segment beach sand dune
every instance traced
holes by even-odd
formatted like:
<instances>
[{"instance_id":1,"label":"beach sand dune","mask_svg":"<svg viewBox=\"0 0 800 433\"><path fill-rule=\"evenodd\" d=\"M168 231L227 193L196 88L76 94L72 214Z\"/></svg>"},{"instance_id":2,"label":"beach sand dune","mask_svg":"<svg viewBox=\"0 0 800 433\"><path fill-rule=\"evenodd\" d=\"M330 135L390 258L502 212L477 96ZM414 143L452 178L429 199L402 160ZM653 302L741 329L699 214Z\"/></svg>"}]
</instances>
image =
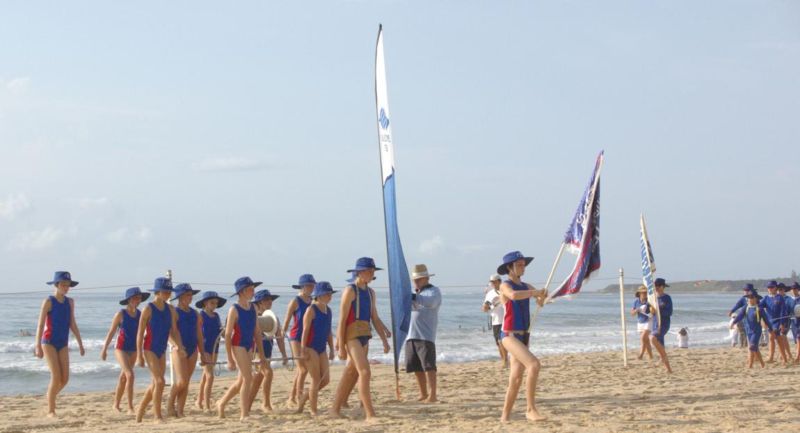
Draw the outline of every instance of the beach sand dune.
<instances>
[{"instance_id":1,"label":"beach sand dune","mask_svg":"<svg viewBox=\"0 0 800 433\"><path fill-rule=\"evenodd\" d=\"M59 418L54 420L45 417L44 401L41 396L0 397L0 432L131 431L141 429L157 432L245 432L254 431L287 432L307 431L364 432L456 431L462 432L509 431L608 432L674 431L693 432L765 431L797 431L800 421L800 367L794 366L787 368L772 363L765 369L744 370L745 352L739 349L717 348L683 350L673 349L669 352L675 373L668 376L658 364L633 359L627 369L622 367L620 353L586 353L544 357L538 392L538 408L550 419L533 426L524 419L525 397L521 392L511 422L505 426L498 423L508 374L499 368L499 363L485 362L440 365L440 404L416 403L416 388L412 376L401 374L401 385L405 402L395 401L393 367L383 365L373 366L373 395L379 418L375 423L363 423L355 394L350 400L352 408L342 411L349 419L333 419L293 413L284 405L291 376L290 372L277 368L273 388L274 413L265 415L257 408L247 422L238 421L238 397L228 408L229 419L221 420L192 406L184 419L170 419L156 426L148 417L142 425L135 424L132 416L111 411L111 393L64 394L59 400ZM333 367L331 385L321 392L320 406L323 413L327 410L342 367ZM219 398L231 379L227 378L215 383L215 397ZM139 384L145 384L149 377L144 370L137 370ZM193 384L189 400L194 401L197 385ZM137 402L142 390L137 389Z\"/></svg>"}]
</instances>

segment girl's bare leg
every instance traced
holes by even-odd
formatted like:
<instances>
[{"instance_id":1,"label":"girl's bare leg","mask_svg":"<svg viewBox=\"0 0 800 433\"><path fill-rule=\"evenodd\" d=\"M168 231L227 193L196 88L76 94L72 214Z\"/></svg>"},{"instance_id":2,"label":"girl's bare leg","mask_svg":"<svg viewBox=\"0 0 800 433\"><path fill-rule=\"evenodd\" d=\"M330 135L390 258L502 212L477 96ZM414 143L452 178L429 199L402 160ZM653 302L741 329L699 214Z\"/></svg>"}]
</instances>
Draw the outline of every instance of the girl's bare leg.
<instances>
[{"instance_id":1,"label":"girl's bare leg","mask_svg":"<svg viewBox=\"0 0 800 433\"><path fill-rule=\"evenodd\" d=\"M137 422L141 422L145 412L151 400L153 401L154 419L157 423L163 421L163 417L161 411L161 406L163 394L163 390L165 385L164 374L166 367L166 353L159 358L152 351L144 350L144 357L151 374L152 382L144 396L137 413Z\"/></svg>"},{"instance_id":2,"label":"girl's bare leg","mask_svg":"<svg viewBox=\"0 0 800 433\"><path fill-rule=\"evenodd\" d=\"M128 412L132 414L134 410L133 401L134 375L133 367L135 362L135 353L130 353L119 350L115 350L115 356L120 366L121 370L119 381L116 391L115 396L114 408L118 411L121 411L120 406L122 394L126 392L128 404Z\"/></svg>"},{"instance_id":3,"label":"girl's bare leg","mask_svg":"<svg viewBox=\"0 0 800 433\"><path fill-rule=\"evenodd\" d=\"M241 381L240 394L241 405L240 420L246 419L249 415L249 411L251 402L249 400L253 380L252 361L250 353L243 347L237 347L233 347L233 353Z\"/></svg>"},{"instance_id":4,"label":"girl's bare leg","mask_svg":"<svg viewBox=\"0 0 800 433\"><path fill-rule=\"evenodd\" d=\"M195 402L195 406L199 409L204 410L205 404L205 390L207 374L207 365L202 365L203 372L200 379L198 396Z\"/></svg>"},{"instance_id":5,"label":"girl's bare leg","mask_svg":"<svg viewBox=\"0 0 800 433\"><path fill-rule=\"evenodd\" d=\"M760 353L760 351L756 351L758 352L755 352L755 356L756 360L758 360L762 368L766 367L765 366L765 363Z\"/></svg>"},{"instance_id":6,"label":"girl's bare leg","mask_svg":"<svg viewBox=\"0 0 800 433\"><path fill-rule=\"evenodd\" d=\"M273 410L271 403L271 387L273 379L273 371L270 365L267 365L264 369L264 376L262 390L262 394L263 402L261 408L266 412L272 412Z\"/></svg>"},{"instance_id":7,"label":"girl's bare leg","mask_svg":"<svg viewBox=\"0 0 800 433\"><path fill-rule=\"evenodd\" d=\"M308 371L308 375L310 379L310 383L308 391L299 396L297 413L302 413L306 402L310 401L312 414L316 414L316 405L320 384L321 376L320 378L319 357L318 352L308 347L305 352L309 355L306 361L306 366Z\"/></svg>"},{"instance_id":8,"label":"girl's bare leg","mask_svg":"<svg viewBox=\"0 0 800 433\"><path fill-rule=\"evenodd\" d=\"M371 369L367 357L367 352L366 347L361 344L357 339L347 341L346 346L348 356L352 358L358 374L358 387L359 397L363 405L365 416L365 420L371 420L376 417L370 393Z\"/></svg>"},{"instance_id":9,"label":"girl's bare leg","mask_svg":"<svg viewBox=\"0 0 800 433\"><path fill-rule=\"evenodd\" d=\"M646 329L643 333L643 346L650 360L653 360L652 346L650 342L650 331Z\"/></svg>"},{"instance_id":10,"label":"girl's bare leg","mask_svg":"<svg viewBox=\"0 0 800 433\"><path fill-rule=\"evenodd\" d=\"M335 392L334 401L330 410L329 413L332 417L341 417L341 409L346 402L350 392L358 379L358 373L354 364L351 358L348 358L339 383Z\"/></svg>"},{"instance_id":11,"label":"girl's bare leg","mask_svg":"<svg viewBox=\"0 0 800 433\"><path fill-rule=\"evenodd\" d=\"M293 404L297 403L299 396L303 395L304 386L307 374L307 365L305 360L299 359L295 360L297 367L295 377L294 387L291 393L290 402ZM301 347L298 341L291 340L290 343L293 355L301 353Z\"/></svg>"},{"instance_id":12,"label":"girl's bare leg","mask_svg":"<svg viewBox=\"0 0 800 433\"><path fill-rule=\"evenodd\" d=\"M769 338L769 356L767 361L765 362L770 363L774 362L775 348L776 341L775 335L773 332L769 332L768 336Z\"/></svg>"},{"instance_id":13,"label":"girl's bare leg","mask_svg":"<svg viewBox=\"0 0 800 433\"><path fill-rule=\"evenodd\" d=\"M167 411L167 415L171 417L177 417L176 402L178 395L186 385L186 380L185 376L187 359L179 353L177 349L169 351L169 354L175 374L175 382L172 383L168 398Z\"/></svg>"},{"instance_id":14,"label":"girl's bare leg","mask_svg":"<svg viewBox=\"0 0 800 433\"><path fill-rule=\"evenodd\" d=\"M512 360L516 360L517 364L515 367L512 363L512 370L509 377L509 388L506 396L506 400L501 421L507 422L522 381L522 374L523 370L527 374L526 383L526 399L527 403L526 414L526 418L531 421L539 421L547 419L539 413L535 405L535 391L538 380L538 376L540 369L540 361L529 351L528 347L513 336L508 336L503 338L503 344L512 356Z\"/></svg>"},{"instance_id":15,"label":"girl's bare leg","mask_svg":"<svg viewBox=\"0 0 800 433\"><path fill-rule=\"evenodd\" d=\"M655 347L661 358L666 368L668 373L672 373L672 372L667 355L665 349L658 340L655 336L651 336L651 344Z\"/></svg>"},{"instance_id":16,"label":"girl's bare leg","mask_svg":"<svg viewBox=\"0 0 800 433\"><path fill-rule=\"evenodd\" d=\"M259 390L264 378L263 371L262 373L260 365L255 371L251 387L249 400L250 402L250 406L249 410L252 410L252 406L258 394Z\"/></svg>"},{"instance_id":17,"label":"girl's bare leg","mask_svg":"<svg viewBox=\"0 0 800 433\"><path fill-rule=\"evenodd\" d=\"M57 395L63 387L62 383L63 379L62 364L59 358L59 354L53 346L49 344L42 344L43 353L51 373L51 378L46 395L48 410L47 417L55 417L55 401ZM66 351L66 348L61 349Z\"/></svg>"},{"instance_id":18,"label":"girl's bare leg","mask_svg":"<svg viewBox=\"0 0 800 433\"><path fill-rule=\"evenodd\" d=\"M232 383L230 387L217 404L218 417L222 419L226 417L225 412L225 408L229 401L241 390L243 381L240 372L236 380Z\"/></svg>"},{"instance_id":19,"label":"girl's bare leg","mask_svg":"<svg viewBox=\"0 0 800 433\"><path fill-rule=\"evenodd\" d=\"M189 390L191 379L197 364L198 352L196 351L192 356L185 360L184 367L184 374L185 383L178 395L177 402L177 414L180 418L184 417L184 411Z\"/></svg>"}]
</instances>

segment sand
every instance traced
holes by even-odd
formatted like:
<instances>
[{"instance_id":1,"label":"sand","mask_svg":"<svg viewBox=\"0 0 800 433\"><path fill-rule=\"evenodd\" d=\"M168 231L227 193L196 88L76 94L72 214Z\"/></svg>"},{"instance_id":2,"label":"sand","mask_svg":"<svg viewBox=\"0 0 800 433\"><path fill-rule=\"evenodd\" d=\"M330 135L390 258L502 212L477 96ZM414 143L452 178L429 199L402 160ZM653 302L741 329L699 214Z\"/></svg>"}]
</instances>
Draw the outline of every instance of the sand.
<instances>
[{"instance_id":1,"label":"sand","mask_svg":"<svg viewBox=\"0 0 800 433\"><path fill-rule=\"evenodd\" d=\"M136 429L158 432L252 431L289 432L313 431L362 432L456 431L461 432L506 431L571 431L608 432L671 431L694 432L763 431L796 431L800 425L800 367L771 364L764 368L744 369L745 352L739 349L717 348L710 349L669 350L674 373L668 376L658 364L632 359L628 368L622 368L621 353L587 353L543 357L538 393L537 407L550 419L534 424L526 421L524 415L525 401L521 392L509 424L501 425L499 419L508 374L494 362L442 364L439 371L440 404L416 403L416 386L411 375L401 374L401 386L405 402L395 401L393 367L382 365L373 366L373 396L379 418L375 423L362 422L355 395L350 400L352 408L342 412L351 419L333 419L293 413L284 406L291 372L276 369L273 391L274 412L265 416L258 408L249 421L238 421L238 397L228 407L229 418L222 420L193 407L187 407L187 418L167 420L158 426L148 417L142 425L135 424L132 416L111 411L111 392L64 394L58 400L58 419L45 418L45 402L42 396L0 397L0 432L132 431ZM329 407L333 390L339 379L341 367L334 367L332 384L321 392L321 412ZM225 378L215 384L215 399L220 396L231 379ZM137 385L145 385L149 378L143 370L138 370ZM193 403L197 386L193 383L189 399ZM253 407L260 405L260 396Z\"/></svg>"}]
</instances>

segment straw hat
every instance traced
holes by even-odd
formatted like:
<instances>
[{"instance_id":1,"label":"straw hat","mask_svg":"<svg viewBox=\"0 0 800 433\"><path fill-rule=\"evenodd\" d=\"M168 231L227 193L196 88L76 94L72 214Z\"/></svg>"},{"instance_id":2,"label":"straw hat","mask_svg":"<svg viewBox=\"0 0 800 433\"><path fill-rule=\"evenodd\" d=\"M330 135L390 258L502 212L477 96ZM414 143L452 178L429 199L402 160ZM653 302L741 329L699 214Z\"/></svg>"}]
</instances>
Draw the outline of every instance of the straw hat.
<instances>
[{"instance_id":1,"label":"straw hat","mask_svg":"<svg viewBox=\"0 0 800 433\"><path fill-rule=\"evenodd\" d=\"M419 264L414 266L412 273L412 279L415 280L420 278L431 277L435 275L428 272L427 266L423 264Z\"/></svg>"}]
</instances>

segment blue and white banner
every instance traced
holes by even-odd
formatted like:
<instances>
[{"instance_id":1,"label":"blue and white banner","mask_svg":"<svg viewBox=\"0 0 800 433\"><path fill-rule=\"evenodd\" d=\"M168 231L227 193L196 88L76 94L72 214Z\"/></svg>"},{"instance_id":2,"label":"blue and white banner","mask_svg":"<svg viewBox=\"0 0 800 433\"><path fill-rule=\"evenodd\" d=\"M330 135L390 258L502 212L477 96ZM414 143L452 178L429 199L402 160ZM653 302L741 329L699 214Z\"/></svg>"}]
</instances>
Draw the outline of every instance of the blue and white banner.
<instances>
[{"instance_id":1,"label":"blue and white banner","mask_svg":"<svg viewBox=\"0 0 800 433\"><path fill-rule=\"evenodd\" d=\"M647 233L645 221L643 214L640 215L641 252L643 283L647 289L647 297L651 307L655 309L656 317L660 317L660 313L657 300L654 283L655 277L654 277L656 269L652 250Z\"/></svg>"},{"instance_id":2,"label":"blue and white banner","mask_svg":"<svg viewBox=\"0 0 800 433\"><path fill-rule=\"evenodd\" d=\"M379 27L376 52L375 77L375 86L377 109L377 121L379 140L386 236L391 307L392 333L395 371L398 372L398 363L401 349L409 329L411 310L411 283L398 231L396 199L396 174L394 164L394 152L391 131L391 120L388 103L382 27Z\"/></svg>"},{"instance_id":3,"label":"blue and white banner","mask_svg":"<svg viewBox=\"0 0 800 433\"><path fill-rule=\"evenodd\" d=\"M605 154L601 151L596 160L596 164L592 175L571 223L565 235L564 242L569 252L578 256L571 273L559 287L547 297L550 299L578 293L584 281L601 267L599 237L600 209L600 174Z\"/></svg>"}]
</instances>

